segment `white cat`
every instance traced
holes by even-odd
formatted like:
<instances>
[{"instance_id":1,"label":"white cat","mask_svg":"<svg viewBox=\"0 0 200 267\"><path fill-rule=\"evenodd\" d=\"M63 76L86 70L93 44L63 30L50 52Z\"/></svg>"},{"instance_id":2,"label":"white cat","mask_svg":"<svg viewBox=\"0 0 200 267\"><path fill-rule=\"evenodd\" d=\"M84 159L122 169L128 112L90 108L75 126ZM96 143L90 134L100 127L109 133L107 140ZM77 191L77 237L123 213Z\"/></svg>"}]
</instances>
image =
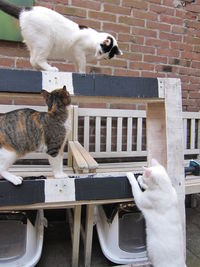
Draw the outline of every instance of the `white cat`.
<instances>
[{"instance_id":1,"label":"white cat","mask_svg":"<svg viewBox=\"0 0 200 267\"><path fill-rule=\"evenodd\" d=\"M138 176L138 183L133 173L127 173L127 176L131 185L135 203L142 212L146 221L147 249L149 258L154 267L186 267L184 256L184 250L183 231L178 206L178 201L176 192L166 171L163 166L159 164L156 160L152 160L152 167L145 168L143 176ZM141 191L142 187L145 191Z\"/></svg>"},{"instance_id":2,"label":"white cat","mask_svg":"<svg viewBox=\"0 0 200 267\"><path fill-rule=\"evenodd\" d=\"M27 46L30 52L30 64L36 69L50 71L58 71L58 68L50 66L47 62L47 58L52 58L70 60L74 62L77 72L86 73L86 59L110 59L116 55L121 55L122 53L118 46L116 39L111 35L107 33L100 33L95 30L82 25L79 25L56 12L48 8L37 6L30 8L21 8L2 0L0 0L0 9L20 20L19 21L22 35Z\"/></svg>"}]
</instances>

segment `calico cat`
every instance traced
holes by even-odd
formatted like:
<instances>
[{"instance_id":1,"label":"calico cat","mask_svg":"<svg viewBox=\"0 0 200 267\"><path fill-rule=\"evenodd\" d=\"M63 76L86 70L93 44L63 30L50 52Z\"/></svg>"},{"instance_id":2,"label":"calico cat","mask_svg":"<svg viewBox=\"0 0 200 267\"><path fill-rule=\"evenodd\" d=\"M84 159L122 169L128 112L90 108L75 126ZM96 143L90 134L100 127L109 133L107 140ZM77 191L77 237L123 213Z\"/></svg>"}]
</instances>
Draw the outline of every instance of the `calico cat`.
<instances>
[{"instance_id":1,"label":"calico cat","mask_svg":"<svg viewBox=\"0 0 200 267\"><path fill-rule=\"evenodd\" d=\"M166 171L156 160L152 160L152 167L145 168L143 176L138 176L138 183L133 173L127 173L127 176L131 185L135 202L137 206L142 212L146 221L147 248L149 259L154 267L186 267L184 256L184 249L183 232L181 220L178 208L178 200L176 192ZM141 187L146 191L142 192Z\"/></svg>"},{"instance_id":2,"label":"calico cat","mask_svg":"<svg viewBox=\"0 0 200 267\"><path fill-rule=\"evenodd\" d=\"M122 53L118 46L116 39L111 34L100 32L82 25L79 25L56 12L47 8L39 6L35 6L31 8L24 8L18 7L3 0L0 0L0 10L1 10L20 20L19 21L22 35L27 46L30 52L30 64L36 69L50 71L58 71L58 68L50 66L47 62L48 57L52 58L70 60L75 63L76 71L83 73L86 73L86 59L102 59L100 58L110 59L117 55L121 55Z\"/></svg>"},{"instance_id":3,"label":"calico cat","mask_svg":"<svg viewBox=\"0 0 200 267\"><path fill-rule=\"evenodd\" d=\"M12 183L18 185L22 183L22 177L17 176L8 172L8 168L19 158L25 155L26 153L38 150L42 150L46 152L48 156L49 162L52 168L55 178L67 178L67 175L63 171L63 152L67 137L70 131L70 119L69 112L71 100L70 96L65 86L61 89L54 90L50 93L42 89L42 94L46 101L48 108L48 112L39 112L29 108L11 111L0 116L0 175Z\"/></svg>"}]
</instances>

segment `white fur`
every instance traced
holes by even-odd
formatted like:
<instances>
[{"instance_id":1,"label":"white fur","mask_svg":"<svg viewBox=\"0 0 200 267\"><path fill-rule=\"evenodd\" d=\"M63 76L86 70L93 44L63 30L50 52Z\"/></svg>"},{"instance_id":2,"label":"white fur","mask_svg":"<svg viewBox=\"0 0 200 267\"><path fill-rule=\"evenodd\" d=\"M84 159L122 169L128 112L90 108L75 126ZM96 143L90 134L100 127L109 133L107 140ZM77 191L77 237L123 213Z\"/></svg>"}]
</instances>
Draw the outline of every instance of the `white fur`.
<instances>
[{"instance_id":1,"label":"white fur","mask_svg":"<svg viewBox=\"0 0 200 267\"><path fill-rule=\"evenodd\" d=\"M60 14L50 9L44 7L36 6L30 11L24 11L21 13L19 18L22 35L30 52L30 62L34 68L50 71L58 71L58 69L49 65L47 62L47 58L52 58L69 60L74 61L77 71L85 73L86 69L86 58L99 59L106 56L98 52L101 51L100 44L107 39L107 37L112 35L105 33L100 33L93 29L89 28L80 30L78 24L66 18ZM117 45L117 42L113 36L114 45Z\"/></svg>"},{"instance_id":2,"label":"white fur","mask_svg":"<svg viewBox=\"0 0 200 267\"><path fill-rule=\"evenodd\" d=\"M17 157L17 156L16 152L12 151L9 150L4 148L0 148L0 174L1 176L15 185L18 185L22 183L23 178L12 174L8 172L8 168L16 161Z\"/></svg>"},{"instance_id":3,"label":"white fur","mask_svg":"<svg viewBox=\"0 0 200 267\"><path fill-rule=\"evenodd\" d=\"M145 218L146 222L147 248L149 258L154 267L186 267L184 256L184 250L183 231L178 206L178 201L176 192L171 183L171 181L166 172L163 166L154 160L153 162L153 166L144 170L144 175L139 177L138 182L132 173L127 173L127 176L131 185L134 198L136 204L143 214ZM146 191L142 192L140 186ZM140 187L138 184L139 181Z\"/></svg>"}]
</instances>

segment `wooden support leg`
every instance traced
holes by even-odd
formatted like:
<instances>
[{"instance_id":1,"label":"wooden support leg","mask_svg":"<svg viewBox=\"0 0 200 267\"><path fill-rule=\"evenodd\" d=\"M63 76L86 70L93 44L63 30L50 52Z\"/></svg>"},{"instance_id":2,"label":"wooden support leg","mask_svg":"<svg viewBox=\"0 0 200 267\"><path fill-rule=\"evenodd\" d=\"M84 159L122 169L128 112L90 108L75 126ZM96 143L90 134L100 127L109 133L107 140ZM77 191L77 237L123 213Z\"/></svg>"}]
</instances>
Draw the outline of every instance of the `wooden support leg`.
<instances>
[{"instance_id":1,"label":"wooden support leg","mask_svg":"<svg viewBox=\"0 0 200 267\"><path fill-rule=\"evenodd\" d=\"M90 267L91 263L92 247L93 232L94 214L94 206L93 204L89 204L88 206L87 204L86 217L85 235L85 248L84 252L85 260L85 267Z\"/></svg>"},{"instance_id":2,"label":"wooden support leg","mask_svg":"<svg viewBox=\"0 0 200 267\"><path fill-rule=\"evenodd\" d=\"M173 185L175 188L178 196L179 204L179 209L182 221L183 227L183 235L185 239L185 209L184 205L185 195L184 163L183 134L182 107L181 88L181 84L180 80L174 79L160 79L159 84L164 90L162 90L163 97L165 98L165 103L147 103L147 139L148 163L152 158L156 158L162 164L166 167L168 173Z\"/></svg>"},{"instance_id":3,"label":"wooden support leg","mask_svg":"<svg viewBox=\"0 0 200 267\"><path fill-rule=\"evenodd\" d=\"M80 234L81 216L81 205L77 205L79 206L75 206L74 211L74 217L73 228L72 245L72 267L78 267L79 257L79 252Z\"/></svg>"}]
</instances>

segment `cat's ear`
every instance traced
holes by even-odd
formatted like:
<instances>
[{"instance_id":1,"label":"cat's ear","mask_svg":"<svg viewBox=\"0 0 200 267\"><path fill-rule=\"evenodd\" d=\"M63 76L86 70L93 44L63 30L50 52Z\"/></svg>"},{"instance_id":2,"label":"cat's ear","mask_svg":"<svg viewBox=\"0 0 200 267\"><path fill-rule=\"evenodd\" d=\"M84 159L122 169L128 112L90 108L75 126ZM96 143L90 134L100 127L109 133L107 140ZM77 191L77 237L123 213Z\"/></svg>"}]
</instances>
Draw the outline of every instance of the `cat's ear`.
<instances>
[{"instance_id":1,"label":"cat's ear","mask_svg":"<svg viewBox=\"0 0 200 267\"><path fill-rule=\"evenodd\" d=\"M152 166L156 166L160 165L158 161L156 159L152 159L151 162L151 164Z\"/></svg>"},{"instance_id":2,"label":"cat's ear","mask_svg":"<svg viewBox=\"0 0 200 267\"><path fill-rule=\"evenodd\" d=\"M123 53L117 46L116 55L123 55Z\"/></svg>"},{"instance_id":3,"label":"cat's ear","mask_svg":"<svg viewBox=\"0 0 200 267\"><path fill-rule=\"evenodd\" d=\"M152 174L152 170L149 168L143 167L145 177L149 178L149 176L150 178Z\"/></svg>"},{"instance_id":4,"label":"cat's ear","mask_svg":"<svg viewBox=\"0 0 200 267\"><path fill-rule=\"evenodd\" d=\"M104 45L109 46L110 46L111 42L111 38L108 38L104 40L103 43Z\"/></svg>"},{"instance_id":5,"label":"cat's ear","mask_svg":"<svg viewBox=\"0 0 200 267\"><path fill-rule=\"evenodd\" d=\"M41 93L45 100L49 98L50 93L45 90L41 90Z\"/></svg>"},{"instance_id":6,"label":"cat's ear","mask_svg":"<svg viewBox=\"0 0 200 267\"><path fill-rule=\"evenodd\" d=\"M65 91L67 91L66 86L64 84L63 89Z\"/></svg>"}]
</instances>

